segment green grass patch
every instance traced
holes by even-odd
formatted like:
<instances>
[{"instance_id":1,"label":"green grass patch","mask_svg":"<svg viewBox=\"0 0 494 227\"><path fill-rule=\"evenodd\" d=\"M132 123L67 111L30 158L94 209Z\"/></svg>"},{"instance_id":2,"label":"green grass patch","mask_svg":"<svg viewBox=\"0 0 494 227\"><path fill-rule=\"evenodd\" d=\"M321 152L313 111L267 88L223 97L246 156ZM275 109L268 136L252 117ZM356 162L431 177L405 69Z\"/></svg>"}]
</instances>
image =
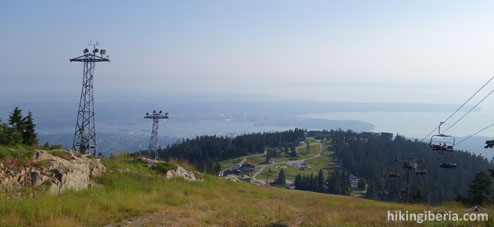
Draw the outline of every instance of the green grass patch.
<instances>
[{"instance_id":1,"label":"green grass patch","mask_svg":"<svg viewBox=\"0 0 494 227\"><path fill-rule=\"evenodd\" d=\"M258 165L265 162L266 158L265 156L251 156L253 157L248 157L246 161Z\"/></svg>"},{"instance_id":2,"label":"green grass patch","mask_svg":"<svg viewBox=\"0 0 494 227\"><path fill-rule=\"evenodd\" d=\"M145 166L142 162L136 161L134 161L134 157L133 157L129 155L111 155L110 157L102 159L102 163L104 164L106 168L111 169L127 169L131 170L135 172L139 172L143 173L150 174L154 173L154 171Z\"/></svg>"},{"instance_id":3,"label":"green grass patch","mask_svg":"<svg viewBox=\"0 0 494 227\"><path fill-rule=\"evenodd\" d=\"M244 156L236 158L234 158L221 161L220 163L222 170L224 170L230 167L240 163L243 160Z\"/></svg>"},{"instance_id":4,"label":"green grass patch","mask_svg":"<svg viewBox=\"0 0 494 227\"><path fill-rule=\"evenodd\" d=\"M64 153L66 152L62 150L50 150L52 151L48 151L48 153L54 156L56 156L64 159L69 160L71 159L71 155L67 154L68 153Z\"/></svg>"},{"instance_id":5,"label":"green grass patch","mask_svg":"<svg viewBox=\"0 0 494 227\"><path fill-rule=\"evenodd\" d=\"M170 170L175 168L176 166L175 164L168 162L162 162L158 163L153 167L157 172L165 174Z\"/></svg>"},{"instance_id":6,"label":"green grass patch","mask_svg":"<svg viewBox=\"0 0 494 227\"><path fill-rule=\"evenodd\" d=\"M25 147L20 145L12 147L10 145L9 147L5 146L0 146L0 162L3 161L8 167L9 168L13 168L22 167L30 164L35 151L31 148Z\"/></svg>"}]
</instances>

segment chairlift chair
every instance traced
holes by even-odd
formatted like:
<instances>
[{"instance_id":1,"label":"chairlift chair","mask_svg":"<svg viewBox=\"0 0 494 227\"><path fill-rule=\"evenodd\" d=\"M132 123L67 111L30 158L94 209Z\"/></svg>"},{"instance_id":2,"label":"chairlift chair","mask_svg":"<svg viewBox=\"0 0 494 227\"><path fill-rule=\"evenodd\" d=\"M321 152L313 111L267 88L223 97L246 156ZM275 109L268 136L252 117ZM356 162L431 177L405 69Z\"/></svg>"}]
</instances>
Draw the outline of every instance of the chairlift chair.
<instances>
[{"instance_id":1,"label":"chairlift chair","mask_svg":"<svg viewBox=\"0 0 494 227\"><path fill-rule=\"evenodd\" d=\"M457 165L456 162L448 162L450 161L446 162L440 164L440 168L444 168L451 169L456 168Z\"/></svg>"},{"instance_id":2,"label":"chairlift chair","mask_svg":"<svg viewBox=\"0 0 494 227\"><path fill-rule=\"evenodd\" d=\"M400 173L398 172L391 171L388 176L394 178L400 177Z\"/></svg>"},{"instance_id":3,"label":"chairlift chair","mask_svg":"<svg viewBox=\"0 0 494 227\"><path fill-rule=\"evenodd\" d=\"M416 175L423 175L427 174L427 170L425 169L416 169L415 172Z\"/></svg>"},{"instance_id":4,"label":"chairlift chair","mask_svg":"<svg viewBox=\"0 0 494 227\"><path fill-rule=\"evenodd\" d=\"M487 149L488 148L494 148L494 140L489 140L485 142L487 144L483 147Z\"/></svg>"},{"instance_id":5,"label":"chairlift chair","mask_svg":"<svg viewBox=\"0 0 494 227\"><path fill-rule=\"evenodd\" d=\"M430 142L430 146L432 150L439 151L440 153L447 152L452 152L454 151L455 141L455 137L450 135L448 135L441 133L440 129L441 125L445 122L440 122L440 124L438 128L438 134L432 136Z\"/></svg>"}]
</instances>

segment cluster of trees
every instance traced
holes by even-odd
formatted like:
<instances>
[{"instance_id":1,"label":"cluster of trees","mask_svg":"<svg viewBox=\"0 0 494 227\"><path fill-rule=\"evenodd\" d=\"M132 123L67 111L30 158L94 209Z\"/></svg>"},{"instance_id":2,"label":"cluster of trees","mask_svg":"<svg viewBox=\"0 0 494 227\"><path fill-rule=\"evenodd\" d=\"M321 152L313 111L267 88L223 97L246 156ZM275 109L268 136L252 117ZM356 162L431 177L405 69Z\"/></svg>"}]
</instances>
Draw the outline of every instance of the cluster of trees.
<instances>
[{"instance_id":1,"label":"cluster of trees","mask_svg":"<svg viewBox=\"0 0 494 227\"><path fill-rule=\"evenodd\" d=\"M328 175L328 176L325 180L324 176L323 171L319 169L319 173L315 176L312 174L308 176L297 175L294 183L295 189L302 190L312 191L316 192L327 193L343 195L350 195L351 187L349 179L349 175L344 171L333 171L333 173Z\"/></svg>"},{"instance_id":2,"label":"cluster of trees","mask_svg":"<svg viewBox=\"0 0 494 227\"><path fill-rule=\"evenodd\" d=\"M159 150L159 157L166 160L173 159L181 159L186 160L197 167L198 170L202 172L217 173L221 170L220 161L250 154L263 153L266 147L279 147L285 145L290 148L296 141L305 139L305 129L295 129L282 132L271 132L247 134L234 137L214 136L200 136L193 139L185 139L172 145Z\"/></svg>"},{"instance_id":3,"label":"cluster of trees","mask_svg":"<svg viewBox=\"0 0 494 227\"><path fill-rule=\"evenodd\" d=\"M29 146L34 146L38 144L37 133L36 135L35 126L36 126L33 121L32 113L28 111L28 115L24 117L22 115L22 110L16 107L13 111L9 116L8 122L2 122L0 119L0 145L4 145L13 146L21 144Z\"/></svg>"},{"instance_id":4,"label":"cluster of trees","mask_svg":"<svg viewBox=\"0 0 494 227\"><path fill-rule=\"evenodd\" d=\"M406 176L410 173L409 194L409 201L416 199L431 203L436 203L454 200L458 195L467 192L469 185L464 182L471 182L479 171L488 169L492 165L486 158L471 153L459 151L445 155L441 155L431 150L428 144L415 140L411 140L399 135L392 140L380 137L370 138L351 131L334 130L321 132L317 134L331 140L331 150L335 151L335 158L340 162L340 167L360 178L364 178L368 185L366 198L388 201L404 201L404 195L403 191L406 187ZM420 159L419 168L429 170L426 175L416 175L412 170L408 173L401 165L403 160ZM456 169L441 169L439 164L447 161L453 161L457 163ZM400 177L396 178L389 177L389 172L400 172Z\"/></svg>"},{"instance_id":5,"label":"cluster of trees","mask_svg":"<svg viewBox=\"0 0 494 227\"><path fill-rule=\"evenodd\" d=\"M475 177L472 182L467 192L466 196L462 195L458 196L457 200L466 204L473 205L490 205L494 204L494 191L493 187L494 183L492 179L494 176L494 169L488 169L491 173L490 175L485 171L481 171L475 175Z\"/></svg>"}]
</instances>

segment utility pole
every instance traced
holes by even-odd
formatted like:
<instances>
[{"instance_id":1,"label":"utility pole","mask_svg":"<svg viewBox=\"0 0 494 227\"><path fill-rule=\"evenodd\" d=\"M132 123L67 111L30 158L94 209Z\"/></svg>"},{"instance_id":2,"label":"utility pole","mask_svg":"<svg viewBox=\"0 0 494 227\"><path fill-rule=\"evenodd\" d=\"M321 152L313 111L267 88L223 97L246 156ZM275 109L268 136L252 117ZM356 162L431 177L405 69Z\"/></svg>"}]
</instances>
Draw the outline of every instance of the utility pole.
<instances>
[{"instance_id":1,"label":"utility pole","mask_svg":"<svg viewBox=\"0 0 494 227\"><path fill-rule=\"evenodd\" d=\"M162 114L162 113L161 109L158 113L155 109L152 114L149 114L149 112L147 112L145 117L143 118L149 119L153 119L152 133L151 134L148 151L151 153L154 152L155 156L155 160L158 160L158 147L159 149L158 142L158 130L159 120L162 119L168 119L168 113Z\"/></svg>"},{"instance_id":2,"label":"utility pole","mask_svg":"<svg viewBox=\"0 0 494 227\"><path fill-rule=\"evenodd\" d=\"M83 62L83 80L77 119L73 142L73 149L83 153L94 151L93 152L94 157L96 157L97 146L96 137L95 114L94 107L93 84L95 66L96 62L109 62L109 56L106 55L106 50L95 48L100 44L97 42L89 42L89 46L93 47L92 51L87 48L83 49L83 55L75 58L70 59L70 62Z\"/></svg>"}]
</instances>

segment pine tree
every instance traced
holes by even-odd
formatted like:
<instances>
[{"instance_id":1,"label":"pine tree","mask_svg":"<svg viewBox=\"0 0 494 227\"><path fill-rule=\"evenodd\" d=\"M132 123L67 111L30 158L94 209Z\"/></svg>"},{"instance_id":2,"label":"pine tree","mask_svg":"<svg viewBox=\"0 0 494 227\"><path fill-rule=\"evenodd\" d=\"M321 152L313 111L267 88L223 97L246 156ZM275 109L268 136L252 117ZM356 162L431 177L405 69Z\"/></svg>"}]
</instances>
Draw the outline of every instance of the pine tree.
<instances>
[{"instance_id":1,"label":"pine tree","mask_svg":"<svg viewBox=\"0 0 494 227\"><path fill-rule=\"evenodd\" d=\"M361 178L360 178L358 182L358 185L357 186L359 191L365 190L365 180Z\"/></svg>"},{"instance_id":2,"label":"pine tree","mask_svg":"<svg viewBox=\"0 0 494 227\"><path fill-rule=\"evenodd\" d=\"M17 107L16 106L14 110L9 116L9 120L8 122L10 126L6 131L7 143L9 145L14 145L21 144L23 139L22 137L23 131L22 110L21 110Z\"/></svg>"},{"instance_id":3,"label":"pine tree","mask_svg":"<svg viewBox=\"0 0 494 227\"><path fill-rule=\"evenodd\" d=\"M301 190L303 189L302 182L302 177L299 173L295 178L294 183L295 189Z\"/></svg>"},{"instance_id":4,"label":"pine tree","mask_svg":"<svg viewBox=\"0 0 494 227\"><path fill-rule=\"evenodd\" d=\"M422 194L421 190L419 188L413 196L412 199L413 202L417 202L419 203L424 201L425 199L425 198Z\"/></svg>"},{"instance_id":5,"label":"pine tree","mask_svg":"<svg viewBox=\"0 0 494 227\"><path fill-rule=\"evenodd\" d=\"M270 163L271 159L269 150L267 153L266 151L266 156L265 163L268 163L266 164Z\"/></svg>"},{"instance_id":6,"label":"pine tree","mask_svg":"<svg viewBox=\"0 0 494 227\"><path fill-rule=\"evenodd\" d=\"M283 169L282 168L279 172L278 177L278 183L282 185L285 185L286 183L286 177Z\"/></svg>"},{"instance_id":7,"label":"pine tree","mask_svg":"<svg viewBox=\"0 0 494 227\"><path fill-rule=\"evenodd\" d=\"M317 191L319 192L323 192L324 190L324 185L325 185L323 172L321 168L317 176L317 188L318 186Z\"/></svg>"},{"instance_id":8,"label":"pine tree","mask_svg":"<svg viewBox=\"0 0 494 227\"><path fill-rule=\"evenodd\" d=\"M471 204L474 205L482 205L488 203L492 190L491 186L492 184L490 177L487 175L485 171L479 171L481 172L477 173L473 181L472 182L468 191L468 198Z\"/></svg>"},{"instance_id":9,"label":"pine tree","mask_svg":"<svg viewBox=\"0 0 494 227\"><path fill-rule=\"evenodd\" d=\"M12 127L17 129L18 131L22 131L23 128L21 127L23 126L22 123L23 123L22 118L22 110L17 107L16 106L14 110L9 116L9 123Z\"/></svg>"},{"instance_id":10,"label":"pine tree","mask_svg":"<svg viewBox=\"0 0 494 227\"><path fill-rule=\"evenodd\" d=\"M8 127L7 123L2 123L1 119L0 121L0 145L4 145L8 144L7 137L7 133Z\"/></svg>"},{"instance_id":11,"label":"pine tree","mask_svg":"<svg viewBox=\"0 0 494 227\"><path fill-rule=\"evenodd\" d=\"M296 147L293 145L290 150L291 150L290 156L293 157L297 157Z\"/></svg>"},{"instance_id":12,"label":"pine tree","mask_svg":"<svg viewBox=\"0 0 494 227\"><path fill-rule=\"evenodd\" d=\"M29 112L27 116L22 120L23 130L23 136L22 134L23 140L23 144L31 146L36 145L38 144L37 133L36 135L35 129L35 125L33 121L32 114L32 112Z\"/></svg>"}]
</instances>

